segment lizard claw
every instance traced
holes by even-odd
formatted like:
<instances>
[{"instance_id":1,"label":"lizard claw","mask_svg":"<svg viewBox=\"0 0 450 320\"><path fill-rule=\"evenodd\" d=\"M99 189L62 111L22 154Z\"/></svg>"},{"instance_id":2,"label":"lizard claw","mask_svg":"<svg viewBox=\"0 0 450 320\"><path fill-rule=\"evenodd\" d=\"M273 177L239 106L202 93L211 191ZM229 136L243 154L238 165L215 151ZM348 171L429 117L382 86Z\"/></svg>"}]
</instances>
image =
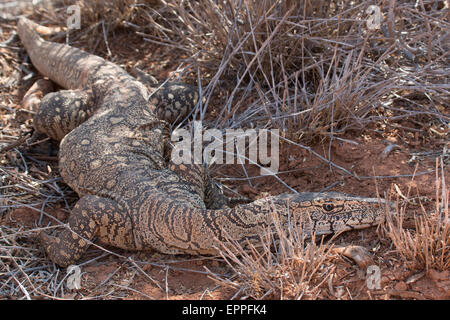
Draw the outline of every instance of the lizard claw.
<instances>
[{"instance_id":1,"label":"lizard claw","mask_svg":"<svg viewBox=\"0 0 450 320\"><path fill-rule=\"evenodd\" d=\"M54 241L51 236L47 235L44 231L40 230L38 233L38 238L42 246L46 249L48 248L50 244Z\"/></svg>"}]
</instances>

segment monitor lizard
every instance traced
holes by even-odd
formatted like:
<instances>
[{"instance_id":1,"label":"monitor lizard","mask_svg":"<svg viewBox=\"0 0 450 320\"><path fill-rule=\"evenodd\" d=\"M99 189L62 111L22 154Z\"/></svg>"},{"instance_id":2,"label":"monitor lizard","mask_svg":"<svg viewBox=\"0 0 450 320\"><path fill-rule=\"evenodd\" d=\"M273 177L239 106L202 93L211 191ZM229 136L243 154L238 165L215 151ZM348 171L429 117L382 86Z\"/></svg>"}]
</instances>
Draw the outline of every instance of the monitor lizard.
<instances>
[{"instance_id":1,"label":"monitor lizard","mask_svg":"<svg viewBox=\"0 0 450 320\"><path fill-rule=\"evenodd\" d=\"M68 45L46 41L35 30L39 25L22 16L18 22L18 33L33 64L39 72L66 89L44 95L34 118L34 129L60 141L59 168L62 178L80 197L71 212L66 228L55 237L42 232L39 236L49 258L58 265L66 266L77 262L96 236L101 242L120 248L132 250L154 249L166 254L216 254L220 243L230 238L243 244L254 243L276 220L283 226L298 224L305 236L313 234L328 234L376 225L383 221L387 200L362 197L333 192L288 194L267 197L230 208L202 165L174 165L168 158L167 143L170 139L168 125L186 116L198 99L197 91L190 86L181 84L169 85L157 91L149 99L149 91L146 86L117 65Z\"/></svg>"}]
</instances>

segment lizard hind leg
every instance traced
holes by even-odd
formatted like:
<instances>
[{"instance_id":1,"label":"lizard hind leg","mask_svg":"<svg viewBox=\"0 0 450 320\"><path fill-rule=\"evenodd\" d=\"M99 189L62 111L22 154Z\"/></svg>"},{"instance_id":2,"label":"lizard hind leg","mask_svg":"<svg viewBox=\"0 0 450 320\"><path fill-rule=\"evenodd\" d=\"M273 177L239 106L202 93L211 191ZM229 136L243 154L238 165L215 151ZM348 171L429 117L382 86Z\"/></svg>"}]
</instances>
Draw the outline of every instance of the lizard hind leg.
<instances>
[{"instance_id":1,"label":"lizard hind leg","mask_svg":"<svg viewBox=\"0 0 450 320\"><path fill-rule=\"evenodd\" d=\"M74 207L69 218L68 225L57 237L50 236L42 232L39 235L42 244L50 260L63 267L73 264L83 255L89 246L92 239L97 235L101 242L125 249L135 249L134 245L133 230L131 222L122 207L112 200L92 195L88 195L81 198Z\"/></svg>"},{"instance_id":2,"label":"lizard hind leg","mask_svg":"<svg viewBox=\"0 0 450 320\"><path fill-rule=\"evenodd\" d=\"M44 96L36 113L33 121L36 131L43 133L56 140L59 141L67 134L82 123L88 119L95 110L94 100L90 92L81 90L61 90L61 91L49 93Z\"/></svg>"}]
</instances>

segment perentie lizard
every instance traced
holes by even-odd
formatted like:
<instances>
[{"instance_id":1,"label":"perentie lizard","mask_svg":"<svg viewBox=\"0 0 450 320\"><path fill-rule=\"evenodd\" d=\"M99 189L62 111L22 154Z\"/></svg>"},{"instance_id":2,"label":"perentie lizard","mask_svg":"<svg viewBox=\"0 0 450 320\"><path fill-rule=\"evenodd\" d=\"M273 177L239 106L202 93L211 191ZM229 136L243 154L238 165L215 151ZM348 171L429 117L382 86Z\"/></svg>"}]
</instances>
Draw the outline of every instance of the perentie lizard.
<instances>
[{"instance_id":1,"label":"perentie lizard","mask_svg":"<svg viewBox=\"0 0 450 320\"><path fill-rule=\"evenodd\" d=\"M41 232L41 240L50 259L62 267L75 262L81 257L95 236L103 243L130 250L154 249L167 254L213 254L217 252L218 242L230 238L244 244L257 239L266 228L272 226L275 218L283 225L300 222L305 234L326 234L376 225L383 220L385 201L336 193L305 193L274 196L229 208L202 166L188 165L173 165L167 158L168 123L184 117L193 106L198 98L196 91L187 85L169 85L149 99L147 88L117 65L73 47L43 40L34 29L39 25L25 18L19 18L18 33L35 67L43 74L67 90L47 94L42 100L34 119L34 129L60 141L59 168L64 181L81 196L70 214L67 228L54 238Z\"/></svg>"}]
</instances>

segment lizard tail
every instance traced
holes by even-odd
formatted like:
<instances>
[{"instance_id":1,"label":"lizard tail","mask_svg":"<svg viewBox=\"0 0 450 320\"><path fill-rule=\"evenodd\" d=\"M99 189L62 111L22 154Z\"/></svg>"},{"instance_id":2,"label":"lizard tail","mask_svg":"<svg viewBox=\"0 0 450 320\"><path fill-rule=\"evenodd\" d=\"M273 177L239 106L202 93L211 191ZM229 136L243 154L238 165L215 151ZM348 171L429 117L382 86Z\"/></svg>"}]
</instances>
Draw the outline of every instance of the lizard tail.
<instances>
[{"instance_id":1,"label":"lizard tail","mask_svg":"<svg viewBox=\"0 0 450 320\"><path fill-rule=\"evenodd\" d=\"M49 78L64 88L69 89L77 89L85 85L85 81L80 80L80 77L83 72L86 74L97 66L104 64L106 62L99 57L91 55L76 48L71 47L67 45L43 40L38 32L44 32L44 27L26 18L22 17L18 20L17 30L20 38L35 68L43 75ZM88 65L83 65L82 61L88 62Z\"/></svg>"},{"instance_id":2,"label":"lizard tail","mask_svg":"<svg viewBox=\"0 0 450 320\"><path fill-rule=\"evenodd\" d=\"M44 41L40 36L36 30L40 26L32 21L24 17L21 17L18 22L17 29L19 35L27 51L31 50L36 47L38 47L40 43Z\"/></svg>"},{"instance_id":3,"label":"lizard tail","mask_svg":"<svg viewBox=\"0 0 450 320\"><path fill-rule=\"evenodd\" d=\"M111 88L113 83L118 81L119 78L130 78L128 88L134 79L121 68L116 65L106 61L100 57L93 55L71 46L59 43L44 40L38 33L44 32L47 33L46 28L26 18L22 17L18 20L17 30L19 35L35 68L42 74L66 89L81 89L87 87L92 87L98 80L97 92L102 92L102 97L116 90ZM139 88L136 88L140 95L148 96L144 86L136 81L134 83Z\"/></svg>"}]
</instances>

